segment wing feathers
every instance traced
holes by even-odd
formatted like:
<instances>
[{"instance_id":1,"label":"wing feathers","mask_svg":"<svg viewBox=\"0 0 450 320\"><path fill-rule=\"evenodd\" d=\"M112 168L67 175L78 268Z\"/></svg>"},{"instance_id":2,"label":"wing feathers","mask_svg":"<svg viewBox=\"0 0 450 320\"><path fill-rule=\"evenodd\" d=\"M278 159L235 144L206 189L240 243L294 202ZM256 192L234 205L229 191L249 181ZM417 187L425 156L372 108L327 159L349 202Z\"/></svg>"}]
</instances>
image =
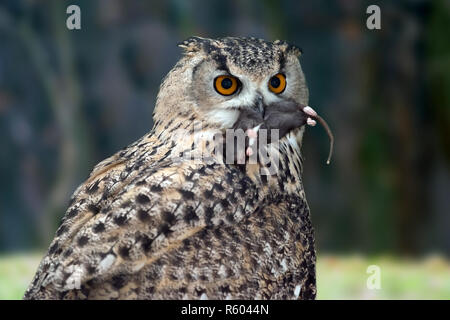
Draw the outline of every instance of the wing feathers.
<instances>
[{"instance_id":1,"label":"wing feathers","mask_svg":"<svg viewBox=\"0 0 450 320\"><path fill-rule=\"evenodd\" d=\"M130 170L130 161L113 156L97 166L88 180L78 188L73 203L67 212L59 229L65 231L55 238L47 255L42 262L33 285L28 289L27 294L46 286L52 286L59 291L71 290L93 279L107 278L122 272L132 274L153 263L169 252L178 249L183 241L197 234L208 226L235 223L241 220L253 207L243 200L256 191L236 168L234 171L222 164L212 162L197 164L192 161L184 161L175 165L168 159L152 162L149 157L138 170ZM232 179L240 189L236 189L229 183Z\"/></svg>"}]
</instances>

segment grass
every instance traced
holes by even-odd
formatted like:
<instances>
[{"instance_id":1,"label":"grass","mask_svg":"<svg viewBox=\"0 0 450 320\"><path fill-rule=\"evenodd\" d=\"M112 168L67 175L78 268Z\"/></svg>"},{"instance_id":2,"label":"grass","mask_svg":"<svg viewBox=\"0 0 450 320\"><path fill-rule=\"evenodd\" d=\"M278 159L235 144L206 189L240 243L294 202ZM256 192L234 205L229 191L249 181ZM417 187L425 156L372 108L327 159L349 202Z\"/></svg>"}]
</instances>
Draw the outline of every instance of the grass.
<instances>
[{"instance_id":1,"label":"grass","mask_svg":"<svg viewBox=\"0 0 450 320\"><path fill-rule=\"evenodd\" d=\"M41 258L41 255L37 254L15 254L11 255L0 256L0 300L21 299L37 268Z\"/></svg>"},{"instance_id":2,"label":"grass","mask_svg":"<svg viewBox=\"0 0 450 320\"><path fill-rule=\"evenodd\" d=\"M360 256L327 256L318 257L317 274L318 299L446 299L450 299L450 262L439 256L431 256L422 260L404 260L387 257L364 258ZM367 289L367 280L372 274L367 273L367 269L371 264L380 267L380 289Z\"/></svg>"},{"instance_id":3,"label":"grass","mask_svg":"<svg viewBox=\"0 0 450 320\"><path fill-rule=\"evenodd\" d=\"M345 256L323 255L318 258L317 275L318 299L450 299L450 262L439 256L434 256L421 260L402 260L391 257L380 257L366 258L356 255ZM41 259L41 254L13 254L0 256L0 300L9 299L20 299L33 276ZM366 285L367 279L370 275L366 272L369 265L376 265L380 268L381 288L369 290Z\"/></svg>"}]
</instances>

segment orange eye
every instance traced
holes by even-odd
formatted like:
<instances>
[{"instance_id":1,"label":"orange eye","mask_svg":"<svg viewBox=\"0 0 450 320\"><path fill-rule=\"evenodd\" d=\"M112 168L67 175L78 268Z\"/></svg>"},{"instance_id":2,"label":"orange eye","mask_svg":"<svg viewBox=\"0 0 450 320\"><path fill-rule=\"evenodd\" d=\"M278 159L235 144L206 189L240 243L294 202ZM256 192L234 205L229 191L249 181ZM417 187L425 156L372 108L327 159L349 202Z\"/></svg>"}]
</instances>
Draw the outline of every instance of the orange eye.
<instances>
[{"instance_id":1,"label":"orange eye","mask_svg":"<svg viewBox=\"0 0 450 320\"><path fill-rule=\"evenodd\" d=\"M227 75L223 75L215 78L214 83L214 87L217 92L221 94L226 96L234 94L237 91L238 87L238 81L235 77Z\"/></svg>"},{"instance_id":2,"label":"orange eye","mask_svg":"<svg viewBox=\"0 0 450 320\"><path fill-rule=\"evenodd\" d=\"M285 90L286 86L286 76L280 73L270 78L270 79L268 83L269 88L273 93L277 94L281 93Z\"/></svg>"}]
</instances>

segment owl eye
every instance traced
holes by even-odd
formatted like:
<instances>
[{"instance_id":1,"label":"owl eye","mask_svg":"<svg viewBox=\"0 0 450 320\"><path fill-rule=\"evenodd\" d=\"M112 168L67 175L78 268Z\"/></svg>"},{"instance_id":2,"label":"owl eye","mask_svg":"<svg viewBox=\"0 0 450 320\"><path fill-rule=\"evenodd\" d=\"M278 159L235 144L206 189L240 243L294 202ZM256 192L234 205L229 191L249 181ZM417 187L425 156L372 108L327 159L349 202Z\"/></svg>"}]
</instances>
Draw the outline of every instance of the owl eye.
<instances>
[{"instance_id":1,"label":"owl eye","mask_svg":"<svg viewBox=\"0 0 450 320\"><path fill-rule=\"evenodd\" d=\"M276 94L282 93L285 90L286 86L286 78L284 74L278 73L278 74L270 78L268 84L270 91L271 91Z\"/></svg>"},{"instance_id":2,"label":"owl eye","mask_svg":"<svg viewBox=\"0 0 450 320\"><path fill-rule=\"evenodd\" d=\"M223 75L215 78L214 83L214 87L217 92L222 95L228 96L233 94L237 91L238 87L238 81L235 77L227 75Z\"/></svg>"}]
</instances>

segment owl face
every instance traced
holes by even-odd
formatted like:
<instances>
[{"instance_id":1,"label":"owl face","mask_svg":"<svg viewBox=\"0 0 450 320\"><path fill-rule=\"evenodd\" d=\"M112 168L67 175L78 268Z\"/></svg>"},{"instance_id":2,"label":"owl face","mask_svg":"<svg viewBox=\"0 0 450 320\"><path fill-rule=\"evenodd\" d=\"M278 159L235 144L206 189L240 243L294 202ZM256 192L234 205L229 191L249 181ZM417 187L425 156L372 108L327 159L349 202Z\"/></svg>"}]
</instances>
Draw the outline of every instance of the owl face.
<instances>
[{"instance_id":1,"label":"owl face","mask_svg":"<svg viewBox=\"0 0 450 320\"><path fill-rule=\"evenodd\" d=\"M308 91L303 73L298 58L301 50L284 42L277 41L272 43L252 38L225 38L217 40L198 38L191 38L179 45L185 49L187 57L195 62L192 68L191 80L188 85L187 91L191 93L195 108L207 119L223 128L228 128L232 127L239 115L240 110L250 108L264 113L266 107L272 103L284 100L292 100L306 105L308 101Z\"/></svg>"}]
</instances>

